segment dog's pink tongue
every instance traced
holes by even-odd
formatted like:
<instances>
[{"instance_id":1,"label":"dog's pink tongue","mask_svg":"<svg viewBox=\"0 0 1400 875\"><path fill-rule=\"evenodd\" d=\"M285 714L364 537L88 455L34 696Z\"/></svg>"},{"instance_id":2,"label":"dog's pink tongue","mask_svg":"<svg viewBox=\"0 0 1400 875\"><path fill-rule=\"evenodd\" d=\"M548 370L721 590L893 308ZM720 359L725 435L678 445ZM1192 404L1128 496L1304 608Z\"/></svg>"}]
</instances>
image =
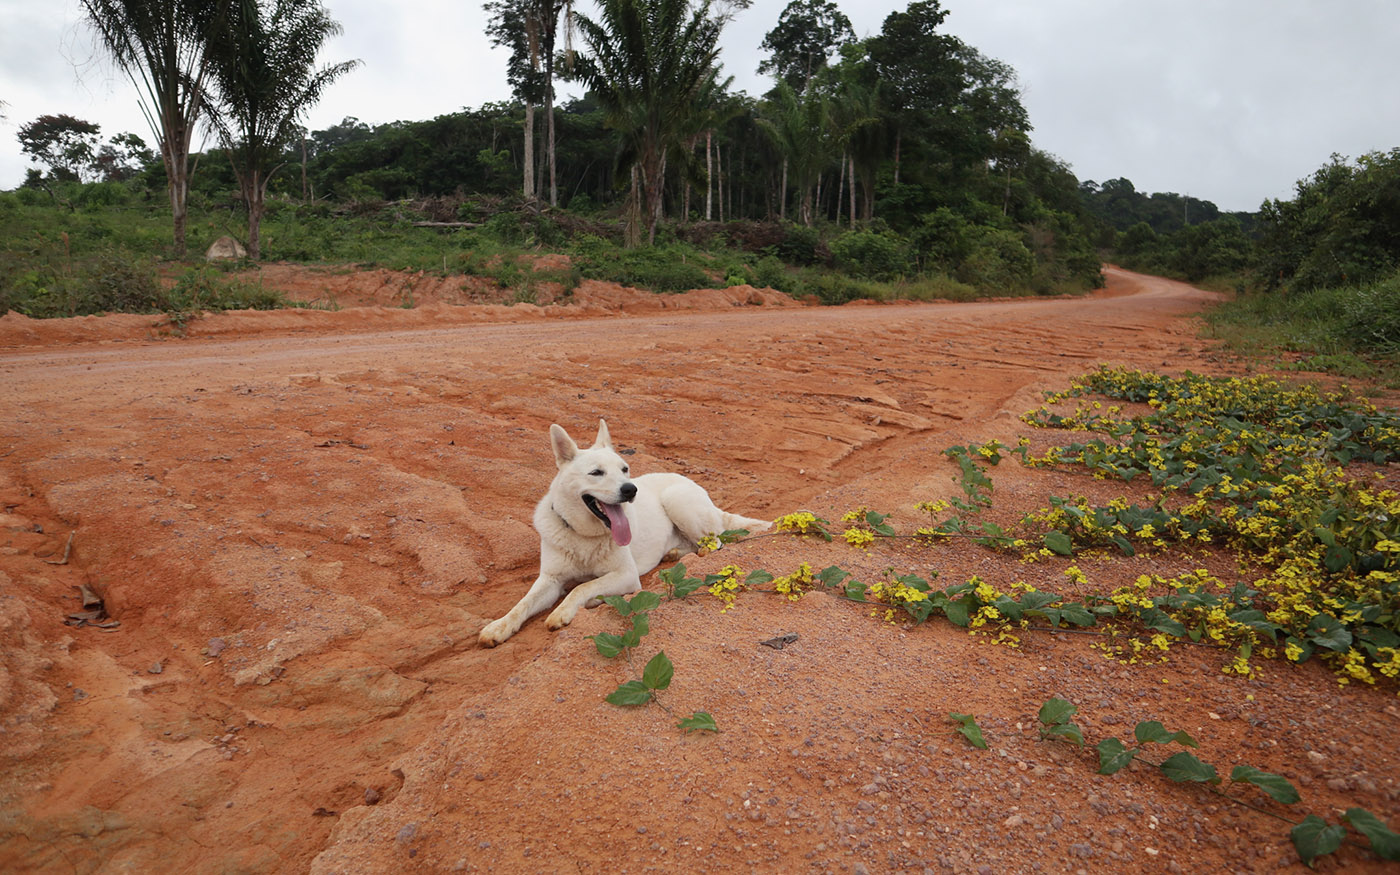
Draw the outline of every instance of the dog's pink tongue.
<instances>
[{"instance_id":1,"label":"dog's pink tongue","mask_svg":"<svg viewBox=\"0 0 1400 875\"><path fill-rule=\"evenodd\" d=\"M631 539L630 525L621 506L599 502L610 523L611 537L618 546L627 546Z\"/></svg>"}]
</instances>

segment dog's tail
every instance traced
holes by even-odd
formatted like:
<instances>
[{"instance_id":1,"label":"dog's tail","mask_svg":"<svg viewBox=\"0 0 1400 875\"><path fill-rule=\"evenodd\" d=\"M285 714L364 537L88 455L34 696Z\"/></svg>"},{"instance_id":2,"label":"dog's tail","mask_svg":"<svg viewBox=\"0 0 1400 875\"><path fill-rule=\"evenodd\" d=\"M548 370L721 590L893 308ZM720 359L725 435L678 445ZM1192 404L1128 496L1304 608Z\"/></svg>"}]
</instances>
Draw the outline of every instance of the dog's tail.
<instances>
[{"instance_id":1,"label":"dog's tail","mask_svg":"<svg viewBox=\"0 0 1400 875\"><path fill-rule=\"evenodd\" d=\"M769 530L772 526L772 522L742 516L725 511L721 511L724 526L726 530L746 530L751 534L758 534Z\"/></svg>"}]
</instances>

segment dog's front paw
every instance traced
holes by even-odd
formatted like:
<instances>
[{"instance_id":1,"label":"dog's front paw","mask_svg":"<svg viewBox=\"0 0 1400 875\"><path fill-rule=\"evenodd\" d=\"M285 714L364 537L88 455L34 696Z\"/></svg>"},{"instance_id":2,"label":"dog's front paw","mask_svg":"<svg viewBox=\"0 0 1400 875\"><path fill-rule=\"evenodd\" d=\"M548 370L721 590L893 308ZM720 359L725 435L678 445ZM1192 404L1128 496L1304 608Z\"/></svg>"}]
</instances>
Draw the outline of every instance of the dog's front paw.
<instances>
[{"instance_id":1,"label":"dog's front paw","mask_svg":"<svg viewBox=\"0 0 1400 875\"><path fill-rule=\"evenodd\" d=\"M546 618L546 628L551 631L556 631L570 624L574 617L574 611L566 610L563 605L556 609Z\"/></svg>"},{"instance_id":2,"label":"dog's front paw","mask_svg":"<svg viewBox=\"0 0 1400 875\"><path fill-rule=\"evenodd\" d=\"M479 634L479 642L482 647L491 648L501 644L511 636L513 630L510 630L505 618L501 618L486 625Z\"/></svg>"}]
</instances>

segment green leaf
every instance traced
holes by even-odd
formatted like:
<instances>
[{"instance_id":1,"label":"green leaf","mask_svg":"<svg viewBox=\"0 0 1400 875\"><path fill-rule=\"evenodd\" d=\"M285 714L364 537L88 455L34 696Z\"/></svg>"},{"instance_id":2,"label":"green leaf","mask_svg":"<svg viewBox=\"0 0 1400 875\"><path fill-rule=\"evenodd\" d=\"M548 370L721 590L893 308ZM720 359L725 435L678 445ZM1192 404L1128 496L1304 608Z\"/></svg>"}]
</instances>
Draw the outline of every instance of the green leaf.
<instances>
[{"instance_id":1,"label":"green leaf","mask_svg":"<svg viewBox=\"0 0 1400 875\"><path fill-rule=\"evenodd\" d=\"M1185 730L1172 733L1167 730L1162 723L1156 720L1139 722L1135 728L1135 737L1139 744L1151 742L1162 744L1174 742L1178 742L1187 747L1198 748L1199 746Z\"/></svg>"},{"instance_id":2,"label":"green leaf","mask_svg":"<svg viewBox=\"0 0 1400 875\"><path fill-rule=\"evenodd\" d=\"M634 647L638 646L642 637L649 633L649 619L646 613L632 615L632 628L623 634L620 639L623 647Z\"/></svg>"},{"instance_id":3,"label":"green leaf","mask_svg":"<svg viewBox=\"0 0 1400 875\"><path fill-rule=\"evenodd\" d=\"M1116 738L1105 738L1096 747L1100 758L1099 774L1110 775L1115 773L1130 763L1137 753L1137 749L1126 748L1122 742Z\"/></svg>"},{"instance_id":4,"label":"green leaf","mask_svg":"<svg viewBox=\"0 0 1400 875\"><path fill-rule=\"evenodd\" d=\"M658 593L647 591L642 591L634 595L629 604L631 613L638 613L652 610L660 606L661 599Z\"/></svg>"},{"instance_id":5,"label":"green leaf","mask_svg":"<svg viewBox=\"0 0 1400 875\"><path fill-rule=\"evenodd\" d=\"M1339 848L1345 834L1345 829L1339 825L1330 825L1316 815L1308 815L1304 820L1295 826L1289 833L1300 857L1305 864L1312 868L1316 858L1332 853Z\"/></svg>"},{"instance_id":6,"label":"green leaf","mask_svg":"<svg viewBox=\"0 0 1400 875\"><path fill-rule=\"evenodd\" d=\"M1072 542L1069 535L1061 531L1056 530L1046 533L1043 537L1044 545L1053 552L1060 555L1066 556L1073 555Z\"/></svg>"},{"instance_id":7,"label":"green leaf","mask_svg":"<svg viewBox=\"0 0 1400 875\"><path fill-rule=\"evenodd\" d=\"M849 599L862 602L866 601L866 596L867 586L853 578L845 583L844 592L844 596Z\"/></svg>"},{"instance_id":8,"label":"green leaf","mask_svg":"<svg viewBox=\"0 0 1400 875\"><path fill-rule=\"evenodd\" d=\"M1329 572L1340 573L1351 565L1353 560L1353 553L1345 547L1340 545L1335 545L1328 548L1324 556L1324 565Z\"/></svg>"},{"instance_id":9,"label":"green leaf","mask_svg":"<svg viewBox=\"0 0 1400 875\"><path fill-rule=\"evenodd\" d=\"M1349 650L1353 640L1351 633L1336 618L1326 614L1316 614L1310 622L1307 631L1309 641L1317 646L1339 652Z\"/></svg>"},{"instance_id":10,"label":"green leaf","mask_svg":"<svg viewBox=\"0 0 1400 875\"><path fill-rule=\"evenodd\" d=\"M1019 601L1023 610L1035 610L1040 609L1059 600L1059 596L1053 593L1038 590L1034 591L1029 591L1022 594Z\"/></svg>"},{"instance_id":11,"label":"green leaf","mask_svg":"<svg viewBox=\"0 0 1400 875\"><path fill-rule=\"evenodd\" d=\"M1066 738L1073 742L1078 746L1083 747L1083 737L1082 732L1079 727L1072 723L1060 723L1042 730L1042 736L1057 736Z\"/></svg>"},{"instance_id":12,"label":"green leaf","mask_svg":"<svg viewBox=\"0 0 1400 875\"><path fill-rule=\"evenodd\" d=\"M643 671L642 682L649 690L663 690L669 687L672 680L674 670L671 662L664 652L660 651L648 662Z\"/></svg>"},{"instance_id":13,"label":"green leaf","mask_svg":"<svg viewBox=\"0 0 1400 875\"><path fill-rule=\"evenodd\" d=\"M703 580L696 578L686 578L673 586L672 599L684 599L697 590L704 586Z\"/></svg>"},{"instance_id":14,"label":"green leaf","mask_svg":"<svg viewBox=\"0 0 1400 875\"><path fill-rule=\"evenodd\" d=\"M1096 620L1092 613L1080 603L1076 602L1063 603L1059 611L1059 618L1065 622L1081 627L1095 626Z\"/></svg>"},{"instance_id":15,"label":"green leaf","mask_svg":"<svg viewBox=\"0 0 1400 875\"><path fill-rule=\"evenodd\" d=\"M1213 765L1201 761L1190 753L1180 752L1167 759L1160 766L1162 772L1170 779L1177 782L1198 782L1216 784L1220 783L1220 779Z\"/></svg>"},{"instance_id":16,"label":"green leaf","mask_svg":"<svg viewBox=\"0 0 1400 875\"><path fill-rule=\"evenodd\" d=\"M612 704L622 706L635 706L647 704L651 697L651 692L641 681L631 680L622 684L611 694L606 697L606 701Z\"/></svg>"},{"instance_id":17,"label":"green leaf","mask_svg":"<svg viewBox=\"0 0 1400 875\"><path fill-rule=\"evenodd\" d=\"M737 529L726 530L717 535L720 542L724 544L734 543L742 538L747 537L752 533L749 530L741 528Z\"/></svg>"},{"instance_id":18,"label":"green leaf","mask_svg":"<svg viewBox=\"0 0 1400 875\"><path fill-rule=\"evenodd\" d=\"M823 587L834 587L838 585L847 578L851 574L836 566L828 566L816 575L815 580L820 583Z\"/></svg>"},{"instance_id":19,"label":"green leaf","mask_svg":"<svg viewBox=\"0 0 1400 875\"><path fill-rule=\"evenodd\" d=\"M677 723L677 727L687 732L694 731L706 731L718 734L718 729L714 719L708 712L696 711L688 718L683 718Z\"/></svg>"},{"instance_id":20,"label":"green leaf","mask_svg":"<svg viewBox=\"0 0 1400 875\"><path fill-rule=\"evenodd\" d=\"M703 581L698 578L688 577L685 563L678 562L674 566L659 573L658 578L669 587L671 599L683 599L703 585Z\"/></svg>"},{"instance_id":21,"label":"green leaf","mask_svg":"<svg viewBox=\"0 0 1400 875\"><path fill-rule=\"evenodd\" d=\"M1238 765L1231 771L1230 780L1236 783L1247 783L1255 785L1276 801L1285 804L1294 804L1300 800L1300 795L1294 786L1288 781L1280 776L1262 771L1249 765Z\"/></svg>"},{"instance_id":22,"label":"green leaf","mask_svg":"<svg viewBox=\"0 0 1400 875\"><path fill-rule=\"evenodd\" d=\"M1072 715L1077 712L1077 706L1066 700L1059 698L1051 698L1042 705L1039 711L1038 718L1040 723L1047 726L1067 723Z\"/></svg>"},{"instance_id":23,"label":"green leaf","mask_svg":"<svg viewBox=\"0 0 1400 875\"><path fill-rule=\"evenodd\" d=\"M628 601L623 596L604 596L602 601L616 610L619 615L625 617L631 614L632 610Z\"/></svg>"},{"instance_id":24,"label":"green leaf","mask_svg":"<svg viewBox=\"0 0 1400 875\"><path fill-rule=\"evenodd\" d=\"M606 633L601 633L588 637L593 640L598 653L607 658L614 658L623 651L624 645L622 637L617 635Z\"/></svg>"},{"instance_id":25,"label":"green leaf","mask_svg":"<svg viewBox=\"0 0 1400 875\"><path fill-rule=\"evenodd\" d=\"M1368 839L1375 854L1388 862L1400 860L1400 836L1393 832L1375 815L1365 809L1355 807L1347 809L1343 818Z\"/></svg>"},{"instance_id":26,"label":"green leaf","mask_svg":"<svg viewBox=\"0 0 1400 875\"><path fill-rule=\"evenodd\" d=\"M988 748L980 729L972 715L955 713L950 713L949 718L962 724L956 731L963 735L975 748L984 750Z\"/></svg>"},{"instance_id":27,"label":"green leaf","mask_svg":"<svg viewBox=\"0 0 1400 875\"><path fill-rule=\"evenodd\" d=\"M967 627L970 621L968 604L969 599L950 600L943 606L943 610L950 622L959 627Z\"/></svg>"},{"instance_id":28,"label":"green leaf","mask_svg":"<svg viewBox=\"0 0 1400 875\"><path fill-rule=\"evenodd\" d=\"M1183 624L1158 608L1147 608L1139 610L1139 616L1144 625L1149 630L1162 632L1173 637L1185 637L1187 631Z\"/></svg>"},{"instance_id":29,"label":"green leaf","mask_svg":"<svg viewBox=\"0 0 1400 875\"><path fill-rule=\"evenodd\" d=\"M1021 604L1007 595L1001 595L993 602L993 606L1008 620L1012 622L1018 621L1022 618L1023 612L1023 608Z\"/></svg>"},{"instance_id":30,"label":"green leaf","mask_svg":"<svg viewBox=\"0 0 1400 875\"><path fill-rule=\"evenodd\" d=\"M762 569L758 569L749 572L745 579L746 585L753 586L760 586L772 582L774 575L767 571Z\"/></svg>"}]
</instances>

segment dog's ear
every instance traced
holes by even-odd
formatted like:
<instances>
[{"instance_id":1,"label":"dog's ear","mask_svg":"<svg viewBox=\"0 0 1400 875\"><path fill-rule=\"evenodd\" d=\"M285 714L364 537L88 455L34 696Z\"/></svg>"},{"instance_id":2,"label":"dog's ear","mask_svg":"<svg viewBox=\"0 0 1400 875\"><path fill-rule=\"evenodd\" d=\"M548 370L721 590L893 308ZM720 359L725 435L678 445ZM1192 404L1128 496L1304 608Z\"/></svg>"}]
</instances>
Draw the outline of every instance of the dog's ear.
<instances>
[{"instance_id":1,"label":"dog's ear","mask_svg":"<svg viewBox=\"0 0 1400 875\"><path fill-rule=\"evenodd\" d=\"M594 448L604 448L611 449L612 446L606 420L600 419L598 432L594 444Z\"/></svg>"},{"instance_id":2,"label":"dog's ear","mask_svg":"<svg viewBox=\"0 0 1400 875\"><path fill-rule=\"evenodd\" d=\"M551 441L557 466L561 468L573 459L578 453L578 446L562 427L557 424L552 424L550 430Z\"/></svg>"}]
</instances>

